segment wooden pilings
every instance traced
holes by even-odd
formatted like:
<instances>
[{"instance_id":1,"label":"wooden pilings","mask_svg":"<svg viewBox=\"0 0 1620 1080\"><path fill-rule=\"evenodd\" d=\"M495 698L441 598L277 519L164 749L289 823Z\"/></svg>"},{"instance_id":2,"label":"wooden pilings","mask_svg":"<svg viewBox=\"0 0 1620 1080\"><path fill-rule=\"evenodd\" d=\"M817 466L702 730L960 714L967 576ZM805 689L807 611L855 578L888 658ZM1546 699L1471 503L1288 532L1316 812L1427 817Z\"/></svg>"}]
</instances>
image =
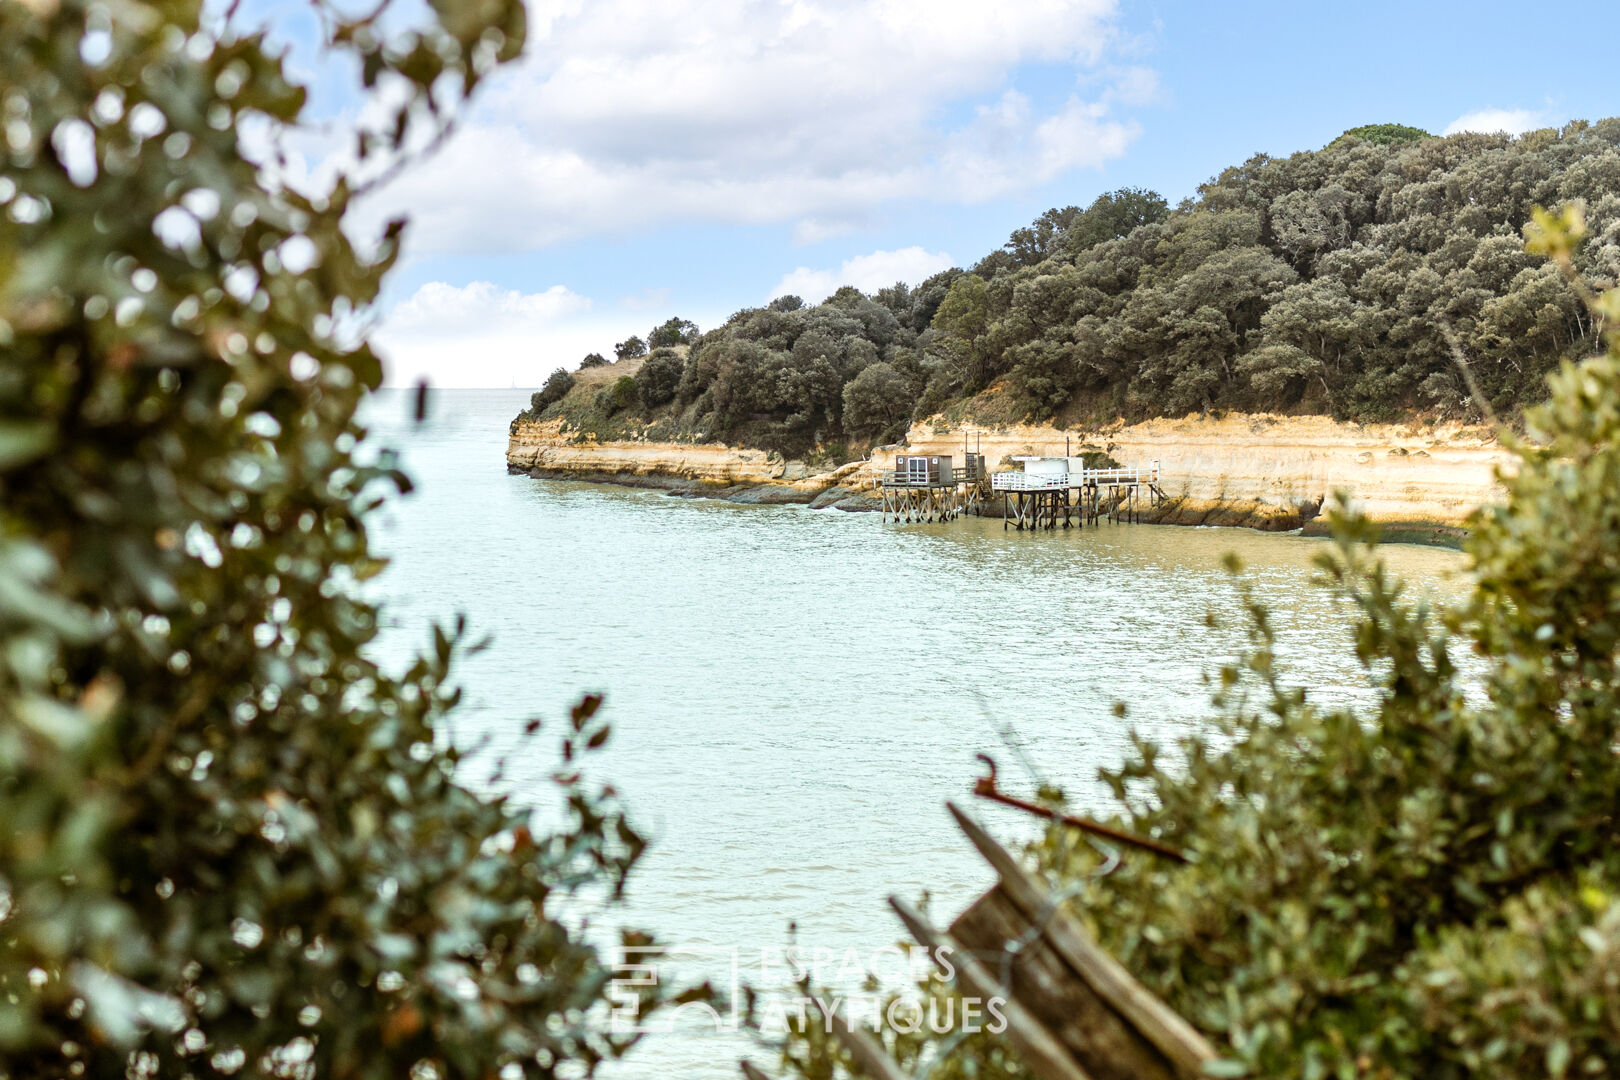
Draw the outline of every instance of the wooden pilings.
<instances>
[{"instance_id":1,"label":"wooden pilings","mask_svg":"<svg viewBox=\"0 0 1620 1080\"><path fill-rule=\"evenodd\" d=\"M1139 523L1141 519L1142 484L1134 482L1088 483L1072 486L1029 490L1011 489L1002 491L1004 529L1028 530L1066 528L1076 525L1099 525L1104 518L1113 523ZM1157 486L1148 484L1146 497L1149 506L1155 506L1166 496Z\"/></svg>"},{"instance_id":2,"label":"wooden pilings","mask_svg":"<svg viewBox=\"0 0 1620 1080\"><path fill-rule=\"evenodd\" d=\"M965 513L981 513L985 502L986 488L982 481L960 481L952 483L915 483L897 480L881 482L879 488L883 521L901 522L941 522L951 520Z\"/></svg>"},{"instance_id":3,"label":"wooden pilings","mask_svg":"<svg viewBox=\"0 0 1620 1080\"><path fill-rule=\"evenodd\" d=\"M951 520L963 511L964 503L957 485L885 485L880 486L883 521L934 522Z\"/></svg>"}]
</instances>

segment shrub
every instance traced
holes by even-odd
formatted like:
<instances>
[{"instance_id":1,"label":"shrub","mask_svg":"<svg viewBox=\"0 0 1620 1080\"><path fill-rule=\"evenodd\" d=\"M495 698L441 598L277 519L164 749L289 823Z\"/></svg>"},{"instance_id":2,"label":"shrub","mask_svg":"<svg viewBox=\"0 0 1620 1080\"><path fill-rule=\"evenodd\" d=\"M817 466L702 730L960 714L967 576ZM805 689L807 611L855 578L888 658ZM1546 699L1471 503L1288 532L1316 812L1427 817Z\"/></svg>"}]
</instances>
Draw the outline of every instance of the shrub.
<instances>
[{"instance_id":1,"label":"shrub","mask_svg":"<svg viewBox=\"0 0 1620 1080\"><path fill-rule=\"evenodd\" d=\"M581 362L579 366L581 370L596 367L609 365L609 362L601 353L593 352L586 355Z\"/></svg>"},{"instance_id":2,"label":"shrub","mask_svg":"<svg viewBox=\"0 0 1620 1080\"><path fill-rule=\"evenodd\" d=\"M651 409L674 399L686 366L680 355L669 349L660 349L652 352L634 376L635 387L641 401Z\"/></svg>"},{"instance_id":3,"label":"shrub","mask_svg":"<svg viewBox=\"0 0 1620 1080\"><path fill-rule=\"evenodd\" d=\"M615 344L614 349L617 359L621 361L627 359L643 356L647 353L646 343L636 336L632 336L626 340Z\"/></svg>"},{"instance_id":4,"label":"shrub","mask_svg":"<svg viewBox=\"0 0 1620 1080\"><path fill-rule=\"evenodd\" d=\"M638 402L636 378L626 375L618 378L606 391L607 410L609 414L634 407Z\"/></svg>"},{"instance_id":5,"label":"shrub","mask_svg":"<svg viewBox=\"0 0 1620 1080\"><path fill-rule=\"evenodd\" d=\"M551 405L561 401L572 389L575 384L575 377L564 368L559 367L552 372L540 389L531 394L531 414L537 418Z\"/></svg>"},{"instance_id":6,"label":"shrub","mask_svg":"<svg viewBox=\"0 0 1620 1080\"><path fill-rule=\"evenodd\" d=\"M554 832L540 832L525 809L462 787L444 721L456 704L461 630L434 629L428 649L398 672L375 663L380 612L360 585L383 566L368 546L366 508L408 481L368 447L356 412L383 374L373 349L330 333L330 313L371 306L398 251L398 225L357 255L343 232L353 178L319 201L260 181L260 167L240 153L241 123L298 125L305 98L263 36L227 31L197 3L0 3L0 82L6 89L7 138L0 148L9 213L0 216L0 939L0 1055L6 1076L532 1077L579 1074L627 1045L599 1026L610 972L578 931L578 917L618 893L642 846L613 796L565 772L550 789L565 805ZM525 10L513 0L413 22L418 37L393 39L318 2L346 63L400 91L379 106L422 118L429 86L448 117L464 110L452 97L522 48ZM168 246L152 221L202 191L224 207ZM406 127L384 122L361 139L370 161L407 163ZM572 756L607 737L590 699L564 728ZM98 116L94 145L65 169L51 139ZM105 102L163 111L166 137L142 139ZM306 249L315 269L298 273L270 253ZM102 36L94 65L79 58L88 25Z\"/></svg>"}]
</instances>

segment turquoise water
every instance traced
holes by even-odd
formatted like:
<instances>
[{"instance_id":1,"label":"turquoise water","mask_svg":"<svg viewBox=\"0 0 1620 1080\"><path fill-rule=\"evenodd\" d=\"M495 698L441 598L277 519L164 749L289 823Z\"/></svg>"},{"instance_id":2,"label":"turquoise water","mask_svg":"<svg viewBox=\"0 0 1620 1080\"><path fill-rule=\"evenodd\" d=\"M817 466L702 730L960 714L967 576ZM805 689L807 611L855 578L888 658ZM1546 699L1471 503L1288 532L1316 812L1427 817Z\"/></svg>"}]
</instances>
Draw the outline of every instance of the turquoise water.
<instances>
[{"instance_id":1,"label":"turquoise water","mask_svg":"<svg viewBox=\"0 0 1620 1080\"><path fill-rule=\"evenodd\" d=\"M406 395L382 393L370 416L381 440L398 448L419 489L372 520L378 545L394 559L382 582L390 654L427 639L429 624L463 614L493 645L461 666L467 697L452 734L463 743L511 749L527 716L559 719L583 691L603 692L616 735L595 770L620 788L653 846L633 881L624 920L677 943L761 951L795 940L807 948L868 953L901 938L884 897L929 894L942 923L989 884L989 875L943 811L946 798L968 801L980 751L1000 758L1004 789L1030 793L1034 774L1062 786L1084 806L1107 806L1095 772L1125 754L1130 725L1167 741L1210 717L1204 678L1241 647L1240 605L1220 558L1236 550L1276 612L1288 674L1321 701L1371 700L1366 677L1351 658L1345 611L1308 580L1321 541L1238 530L1112 525L1031 535L1005 532L997 519L897 527L870 515L787 507L747 507L613 487L540 481L505 473L506 427L529 391L440 391L427 425L405 424ZM733 1076L747 1041L700 1028L651 1037L609 1076ZM1441 549L1388 547L1387 560L1419 588L1456 590L1462 557ZM504 784L519 796L546 793L550 742L510 759ZM1029 832L1015 811L978 805L982 818L1011 839ZM1204 625L1209 611L1227 617L1220 631ZM1129 705L1126 721L1112 715L1114 701Z\"/></svg>"}]
</instances>

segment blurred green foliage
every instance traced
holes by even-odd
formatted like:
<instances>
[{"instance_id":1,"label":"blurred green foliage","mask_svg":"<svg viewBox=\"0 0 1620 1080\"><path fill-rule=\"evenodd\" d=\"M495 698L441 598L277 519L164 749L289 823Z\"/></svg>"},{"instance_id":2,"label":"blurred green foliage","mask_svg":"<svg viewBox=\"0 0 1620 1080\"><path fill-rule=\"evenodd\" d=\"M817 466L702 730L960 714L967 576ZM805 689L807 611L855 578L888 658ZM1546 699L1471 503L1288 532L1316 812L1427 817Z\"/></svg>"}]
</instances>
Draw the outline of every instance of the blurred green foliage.
<instances>
[{"instance_id":1,"label":"blurred green foliage","mask_svg":"<svg viewBox=\"0 0 1620 1080\"><path fill-rule=\"evenodd\" d=\"M520 52L526 17L518 0L437 3L409 30L318 3L328 41L389 114L353 139L355 176L314 197L277 184L276 142L299 124L305 96L261 33L226 24L192 0L0 3L0 500L0 1074L15 1076L495 1077L574 1075L626 1047L601 1028L606 969L577 920L615 898L643 846L612 792L581 780L578 758L608 737L591 698L566 725L554 832L531 827L531 812L462 788L443 722L459 697L451 676L462 630L435 630L429 649L395 675L369 658L379 614L360 589L383 565L368 549L365 511L409 484L382 453L362 454L356 407L380 379L379 360L356 332L399 248L398 221L362 256L339 228L360 184L383 183L444 131L479 79Z\"/></svg>"}]
</instances>

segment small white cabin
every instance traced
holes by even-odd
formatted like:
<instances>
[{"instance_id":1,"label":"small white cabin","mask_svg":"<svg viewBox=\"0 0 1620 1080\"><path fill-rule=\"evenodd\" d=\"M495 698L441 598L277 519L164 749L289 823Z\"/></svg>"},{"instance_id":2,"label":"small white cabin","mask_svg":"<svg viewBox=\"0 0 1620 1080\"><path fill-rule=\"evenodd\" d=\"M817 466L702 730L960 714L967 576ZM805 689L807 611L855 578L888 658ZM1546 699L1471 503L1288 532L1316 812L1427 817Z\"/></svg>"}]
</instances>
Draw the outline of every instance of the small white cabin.
<instances>
[{"instance_id":1,"label":"small white cabin","mask_svg":"<svg viewBox=\"0 0 1620 1080\"><path fill-rule=\"evenodd\" d=\"M1025 474L1047 477L1064 477L1071 471L1069 458L1061 457L1022 456L1014 459L1023 462Z\"/></svg>"},{"instance_id":2,"label":"small white cabin","mask_svg":"<svg viewBox=\"0 0 1620 1080\"><path fill-rule=\"evenodd\" d=\"M952 459L948 456L928 455L896 455L896 479L909 485L922 486L939 484L948 485L954 482L953 477Z\"/></svg>"}]
</instances>

